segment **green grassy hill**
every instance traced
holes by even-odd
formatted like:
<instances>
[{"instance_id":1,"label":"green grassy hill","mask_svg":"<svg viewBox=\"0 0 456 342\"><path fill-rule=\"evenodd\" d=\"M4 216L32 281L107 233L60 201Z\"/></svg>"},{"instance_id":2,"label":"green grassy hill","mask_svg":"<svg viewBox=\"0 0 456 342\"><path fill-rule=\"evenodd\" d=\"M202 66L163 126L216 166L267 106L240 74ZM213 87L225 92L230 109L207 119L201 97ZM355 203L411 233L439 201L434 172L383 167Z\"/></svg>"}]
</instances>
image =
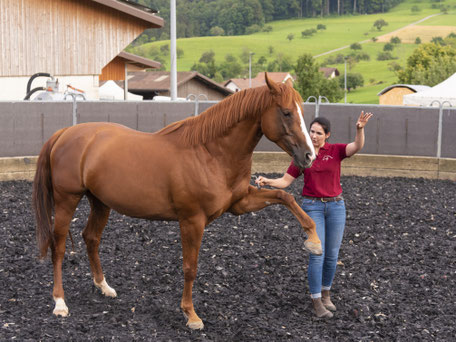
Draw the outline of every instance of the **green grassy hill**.
<instances>
[{"instance_id":1,"label":"green grassy hill","mask_svg":"<svg viewBox=\"0 0 456 342\"><path fill-rule=\"evenodd\" d=\"M244 36L201 37L181 39L177 39L177 47L183 51L183 55L177 61L178 71L186 71L191 70L192 65L197 62L203 53L211 50L215 52L215 58L217 63L224 61L226 55L231 54L238 57L245 51L255 52L254 59L263 56L269 61L276 59L278 54L290 56L294 62L299 56L305 53L312 53L320 64L331 55L346 54L350 52L349 45L355 42L362 42L362 48L361 52L369 54L371 60L358 62L350 72L361 73L364 78L365 86L348 93L348 102L357 103L378 103L377 93L386 87L397 82L397 78L389 66L392 61L376 61L377 54L383 51L383 46L387 43L380 40L376 42L372 41L373 36L377 38L419 21L431 15L437 15L416 25L410 35L416 35L421 37L423 43L432 38L424 35L429 26L434 26L432 34L442 32L441 36L445 38L448 34L448 26L453 26L456 34L456 0L445 0L437 2L428 0L407 0L387 13L382 14L288 20L266 23L274 28L268 33L263 32ZM407 58L418 45L402 42L392 52L393 56L398 58L393 61L404 67ZM170 41L159 41L128 49L133 53L153 59L152 53L164 45L168 45ZM301 32L307 29L315 28L319 24L326 25L326 30L320 30L310 38L302 38ZM378 19L383 19L389 24L378 31L372 24ZM442 14L439 8L431 8L444 4L448 9L448 14ZM344 64L330 65L337 67L343 76ZM324 54L340 47L344 49L328 54ZM295 35L291 42L287 37L290 33ZM412 11L413 6L417 7L420 11ZM401 37L399 32L392 35ZM271 46L274 52L270 54ZM170 57L164 57L167 62ZM166 66L169 70L169 61Z\"/></svg>"}]
</instances>

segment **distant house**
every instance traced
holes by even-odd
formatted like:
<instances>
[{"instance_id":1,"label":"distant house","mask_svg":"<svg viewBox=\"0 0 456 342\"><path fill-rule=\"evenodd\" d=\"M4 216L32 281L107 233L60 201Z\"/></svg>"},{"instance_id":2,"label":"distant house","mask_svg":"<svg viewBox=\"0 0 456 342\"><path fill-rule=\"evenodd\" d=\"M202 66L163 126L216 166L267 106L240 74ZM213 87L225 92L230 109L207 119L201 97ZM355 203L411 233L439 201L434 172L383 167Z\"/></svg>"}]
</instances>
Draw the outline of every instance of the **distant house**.
<instances>
[{"instance_id":1,"label":"distant house","mask_svg":"<svg viewBox=\"0 0 456 342\"><path fill-rule=\"evenodd\" d=\"M227 81L224 84L225 87L230 89L235 92L241 90L246 89L250 87L253 88L265 85L265 72L259 72L256 77L251 79L245 78L234 78ZM283 83L289 79L294 80L291 74L287 72L268 72L268 78L278 83Z\"/></svg>"},{"instance_id":2,"label":"distant house","mask_svg":"<svg viewBox=\"0 0 456 342\"><path fill-rule=\"evenodd\" d=\"M126 59L116 59L123 50L146 29L163 27L164 20L156 15L157 11L126 0L29 0L25 1L4 0L0 2L0 11L2 18L0 33L0 89L0 100L20 100L24 98L30 77L37 73L47 73L58 79L61 88L69 85L84 90L88 99L98 99L99 75L109 74L109 69L116 65L125 71L125 62L131 66L126 60L135 58L130 56ZM45 80L38 78L33 81L33 87L45 85ZM102 70L110 64L107 70Z\"/></svg>"},{"instance_id":3,"label":"distant house","mask_svg":"<svg viewBox=\"0 0 456 342\"><path fill-rule=\"evenodd\" d=\"M211 100L218 101L233 93L233 91L217 83L205 76L197 72L177 72L177 97L182 98L186 98L193 95L198 97L201 100ZM157 96L170 96L170 72L164 71L153 71L151 72L139 72L129 73L128 84L128 91L135 94L143 96L144 100L150 100Z\"/></svg>"},{"instance_id":4,"label":"distant house","mask_svg":"<svg viewBox=\"0 0 456 342\"><path fill-rule=\"evenodd\" d=\"M406 95L416 93L430 88L429 86L421 85L396 84L395 84L385 88L377 94L379 97L379 105L403 105L403 96Z\"/></svg>"},{"instance_id":5,"label":"distant house","mask_svg":"<svg viewBox=\"0 0 456 342\"><path fill-rule=\"evenodd\" d=\"M325 78L334 78L340 75L340 74L337 68L327 67L321 67L320 66L319 71L323 73Z\"/></svg>"}]
</instances>

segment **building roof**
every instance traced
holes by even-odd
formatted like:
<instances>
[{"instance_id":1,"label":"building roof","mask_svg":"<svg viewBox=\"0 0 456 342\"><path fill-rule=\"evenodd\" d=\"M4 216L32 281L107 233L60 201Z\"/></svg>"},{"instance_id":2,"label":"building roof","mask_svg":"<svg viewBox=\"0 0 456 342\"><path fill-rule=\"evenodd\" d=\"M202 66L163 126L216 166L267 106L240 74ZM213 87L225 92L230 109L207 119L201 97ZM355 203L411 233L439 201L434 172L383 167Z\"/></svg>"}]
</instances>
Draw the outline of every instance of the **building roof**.
<instances>
[{"instance_id":1,"label":"building roof","mask_svg":"<svg viewBox=\"0 0 456 342\"><path fill-rule=\"evenodd\" d=\"M282 83L289 78L291 78L293 82L294 80L291 74L287 72L268 72L268 78L273 81L277 83ZM225 87L229 85L230 83L234 83L240 90L249 88L250 81L249 78L233 78L224 82ZM265 85L265 72L259 72L256 77L251 79L251 87L253 88Z\"/></svg>"},{"instance_id":2,"label":"building roof","mask_svg":"<svg viewBox=\"0 0 456 342\"><path fill-rule=\"evenodd\" d=\"M323 72L325 77L327 78L331 76L334 71L335 75L335 76L339 76L340 74L337 68L331 67L321 67L320 66L319 71Z\"/></svg>"},{"instance_id":3,"label":"building roof","mask_svg":"<svg viewBox=\"0 0 456 342\"><path fill-rule=\"evenodd\" d=\"M290 73L286 72L268 72L268 79L278 83L282 83L288 79L289 78L291 78L294 82L293 78ZM265 83L265 72L259 72L255 78L256 80L261 81L263 86Z\"/></svg>"},{"instance_id":4,"label":"building roof","mask_svg":"<svg viewBox=\"0 0 456 342\"><path fill-rule=\"evenodd\" d=\"M92 1L119 11L132 16L143 20L151 24L151 28L159 28L163 27L164 23L164 19L155 15L158 11L136 3L130 0L92 0Z\"/></svg>"},{"instance_id":5,"label":"building roof","mask_svg":"<svg viewBox=\"0 0 456 342\"><path fill-rule=\"evenodd\" d=\"M225 82L224 85L225 87L229 85L230 82L234 83L237 87L241 89L245 89L249 88L250 80L247 78L234 78ZM265 84L263 80L263 82L254 78L252 78L251 81L251 86L252 88L261 86Z\"/></svg>"},{"instance_id":6,"label":"building roof","mask_svg":"<svg viewBox=\"0 0 456 342\"><path fill-rule=\"evenodd\" d=\"M126 63L135 65L136 66L140 68L145 68L143 69L150 68L158 69L161 67L161 63L146 58L122 51L116 56L122 58Z\"/></svg>"},{"instance_id":7,"label":"building roof","mask_svg":"<svg viewBox=\"0 0 456 342\"><path fill-rule=\"evenodd\" d=\"M170 91L170 72L166 71L154 71L150 72L133 72L128 74L135 75L127 81L130 90L135 91L144 90L161 92ZM233 93L232 91L217 83L205 76L197 72L177 72L177 87L182 85L193 79L196 79L201 82L225 95L229 95Z\"/></svg>"},{"instance_id":8,"label":"building roof","mask_svg":"<svg viewBox=\"0 0 456 342\"><path fill-rule=\"evenodd\" d=\"M385 88L376 95L380 96L384 94L394 88L407 88L411 90L416 93L430 88L429 86L423 85L418 85L400 84L394 84L396 85L392 85Z\"/></svg>"}]
</instances>

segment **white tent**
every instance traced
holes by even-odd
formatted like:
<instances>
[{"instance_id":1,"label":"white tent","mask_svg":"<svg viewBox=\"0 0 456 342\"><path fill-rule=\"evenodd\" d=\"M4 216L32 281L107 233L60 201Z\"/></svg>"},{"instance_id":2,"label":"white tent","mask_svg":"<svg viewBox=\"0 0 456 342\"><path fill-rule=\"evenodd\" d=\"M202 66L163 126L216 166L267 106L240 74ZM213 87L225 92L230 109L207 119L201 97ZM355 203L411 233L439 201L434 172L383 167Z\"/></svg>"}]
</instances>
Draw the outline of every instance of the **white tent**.
<instances>
[{"instance_id":1,"label":"white tent","mask_svg":"<svg viewBox=\"0 0 456 342\"><path fill-rule=\"evenodd\" d=\"M106 81L103 85L99 87L99 96L100 100L124 100L124 90L122 87L118 86L116 82L109 80L110 81ZM143 97L132 93L128 92L128 96L127 100L138 101L144 100L143 99Z\"/></svg>"},{"instance_id":2,"label":"white tent","mask_svg":"<svg viewBox=\"0 0 456 342\"><path fill-rule=\"evenodd\" d=\"M403 103L406 105L431 106L431 104L438 107L439 105L437 102L433 103L435 101L439 101L442 105L444 101L448 101L454 107L456 107L456 73L451 76L451 77L429 89L417 92L418 93L408 94L403 96ZM448 106L448 103L444 104Z\"/></svg>"}]
</instances>

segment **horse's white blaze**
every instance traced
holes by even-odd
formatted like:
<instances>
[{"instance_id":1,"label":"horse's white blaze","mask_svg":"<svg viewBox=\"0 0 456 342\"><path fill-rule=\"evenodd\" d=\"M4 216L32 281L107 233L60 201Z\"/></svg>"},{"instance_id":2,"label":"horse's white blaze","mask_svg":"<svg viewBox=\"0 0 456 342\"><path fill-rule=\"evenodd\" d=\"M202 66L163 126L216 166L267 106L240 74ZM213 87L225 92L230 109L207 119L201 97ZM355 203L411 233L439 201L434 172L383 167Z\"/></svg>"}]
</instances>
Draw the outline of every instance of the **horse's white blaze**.
<instances>
[{"instance_id":1,"label":"horse's white blaze","mask_svg":"<svg viewBox=\"0 0 456 342\"><path fill-rule=\"evenodd\" d=\"M316 155L314 147L306 127L303 115L301 109L301 107L297 101L296 104L296 105L300 120L301 126L302 131L306 139L306 142L309 147L311 150L311 160L314 160L316 157Z\"/></svg>"},{"instance_id":2,"label":"horse's white blaze","mask_svg":"<svg viewBox=\"0 0 456 342\"><path fill-rule=\"evenodd\" d=\"M100 288L102 292L105 296L112 297L117 297L117 294L115 290L108 285L104 277L103 280L101 283L97 283L94 279L94 283L96 287Z\"/></svg>"},{"instance_id":3,"label":"horse's white blaze","mask_svg":"<svg viewBox=\"0 0 456 342\"><path fill-rule=\"evenodd\" d=\"M55 307L53 311L53 314L57 316L60 315L63 317L65 317L67 316L69 311L63 298L54 298L55 302Z\"/></svg>"}]
</instances>

